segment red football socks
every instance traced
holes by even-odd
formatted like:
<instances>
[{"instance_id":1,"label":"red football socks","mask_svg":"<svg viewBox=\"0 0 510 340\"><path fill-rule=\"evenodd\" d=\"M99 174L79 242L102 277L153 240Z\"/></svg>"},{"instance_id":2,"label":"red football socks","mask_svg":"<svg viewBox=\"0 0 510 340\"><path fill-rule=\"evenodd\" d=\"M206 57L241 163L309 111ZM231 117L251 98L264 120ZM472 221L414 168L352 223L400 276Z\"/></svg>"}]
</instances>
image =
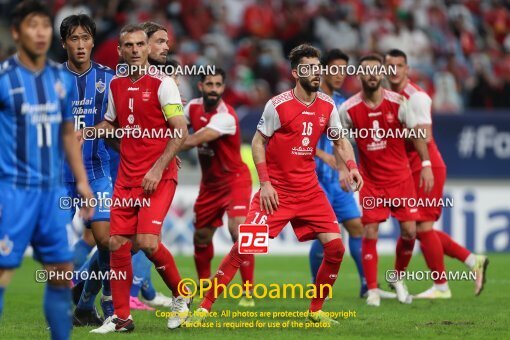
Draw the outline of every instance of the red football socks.
<instances>
[{"instance_id":1,"label":"red football socks","mask_svg":"<svg viewBox=\"0 0 510 340\"><path fill-rule=\"evenodd\" d=\"M249 283L253 285L254 283L254 276L255 256L252 254L247 254L245 258L247 259L241 264L240 269L241 278L243 283Z\"/></svg>"},{"instance_id":2,"label":"red football socks","mask_svg":"<svg viewBox=\"0 0 510 340\"><path fill-rule=\"evenodd\" d=\"M469 250L454 241L449 235L442 231L434 230L441 242L443 248L444 254L457 259L464 262L471 253Z\"/></svg>"},{"instance_id":3,"label":"red football socks","mask_svg":"<svg viewBox=\"0 0 510 340\"><path fill-rule=\"evenodd\" d=\"M437 273L433 275L439 275L444 276L445 269L444 260L444 254L442 245L440 240L434 230L428 230L430 231L417 232L417 238L420 242L420 247L428 267L431 271ZM446 277L440 277L434 281L437 284L447 283Z\"/></svg>"},{"instance_id":4,"label":"red football socks","mask_svg":"<svg viewBox=\"0 0 510 340\"><path fill-rule=\"evenodd\" d=\"M398 273L406 270L409 263L412 257L413 249L414 249L415 239L406 239L399 237L398 241L397 239L396 252L395 269Z\"/></svg>"},{"instance_id":5,"label":"red football socks","mask_svg":"<svg viewBox=\"0 0 510 340\"><path fill-rule=\"evenodd\" d=\"M330 289L327 285L333 286L337 278L345 250L342 240L338 238L323 244L324 256L322 263L318 271L315 282L317 295L312 298L309 311L314 312L321 310L325 299L330 293Z\"/></svg>"},{"instance_id":6,"label":"red football socks","mask_svg":"<svg viewBox=\"0 0 510 340\"><path fill-rule=\"evenodd\" d=\"M218 296L220 296L223 291L224 286L226 287L231 281L234 277L237 271L243 262L247 259L247 254L238 254L238 244L239 243L235 242L229 254L224 257L216 274L213 279L213 287L209 290L207 292L204 299L200 305L200 307L210 310L214 302ZM219 286L214 287L215 283Z\"/></svg>"},{"instance_id":7,"label":"red football socks","mask_svg":"<svg viewBox=\"0 0 510 340\"><path fill-rule=\"evenodd\" d=\"M363 271L365 275L366 280L368 289L377 289L377 277L378 257L376 245L377 245L377 239L362 238L362 261Z\"/></svg>"},{"instance_id":8,"label":"red football socks","mask_svg":"<svg viewBox=\"0 0 510 340\"><path fill-rule=\"evenodd\" d=\"M117 250L111 252L110 263L110 267L112 272L112 276L110 280L114 310L115 314L121 319L125 320L129 317L130 313L129 299L131 286L133 278L132 261L131 253L132 243L128 241ZM124 272L126 275L125 279L123 279Z\"/></svg>"},{"instance_id":9,"label":"red football socks","mask_svg":"<svg viewBox=\"0 0 510 340\"><path fill-rule=\"evenodd\" d=\"M213 243L211 242L207 244L202 244L194 243L194 259L197 272L199 279L209 279L211 276L211 262L214 255L214 250Z\"/></svg>"},{"instance_id":10,"label":"red football socks","mask_svg":"<svg viewBox=\"0 0 510 340\"><path fill-rule=\"evenodd\" d=\"M157 250L149 257L148 255L149 260L154 263L156 269L169 289L171 290L174 297L179 296L178 286L181 278L176 265L173 257L167 248L160 242L159 242Z\"/></svg>"}]
</instances>

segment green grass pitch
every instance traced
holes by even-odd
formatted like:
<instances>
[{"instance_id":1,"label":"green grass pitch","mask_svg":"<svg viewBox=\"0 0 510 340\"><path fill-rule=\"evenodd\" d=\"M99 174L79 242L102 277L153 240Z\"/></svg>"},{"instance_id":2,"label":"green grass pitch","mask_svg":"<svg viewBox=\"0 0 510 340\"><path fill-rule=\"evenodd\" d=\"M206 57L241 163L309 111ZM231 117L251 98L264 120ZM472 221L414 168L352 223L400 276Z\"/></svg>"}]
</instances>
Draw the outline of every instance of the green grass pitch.
<instances>
[{"instance_id":1,"label":"green grass pitch","mask_svg":"<svg viewBox=\"0 0 510 340\"><path fill-rule=\"evenodd\" d=\"M473 282L449 282L454 297L450 300L436 301L415 300L412 305L401 305L395 300L383 300L379 308L366 307L364 299L358 298L359 282L352 258L346 256L334 288L333 299L325 303L324 311L356 311L356 317L341 320L340 325L330 328L311 329L297 328L247 328L179 329L171 331L166 328L166 320L155 316L154 312L134 311L135 331L130 334L115 334L103 336L89 334L90 328L74 328L73 338L104 339L111 336L118 337L156 339L256 339L289 339L315 337L325 339L335 339L340 336L351 338L433 338L438 337L455 338L500 339L509 337L508 318L510 272L508 268L510 254L491 254L486 288L480 297L473 296ZM16 273L6 293L4 311L0 325L0 339L30 338L35 339L48 337L42 306L43 285L34 281L34 272L40 266L30 259L26 259L22 267ZM298 283L305 284L309 283L308 259L304 256L285 256L259 255L256 260L255 283ZM310 303L304 299L257 300L254 309L238 308L236 300L220 299L214 306L214 311L229 310L251 310L259 312L288 311L305 311ZM176 258L182 277L196 277L192 257L177 256ZM379 260L379 279L384 289L384 270L392 268L393 256L382 256ZM410 293L417 293L429 287L432 282L408 282ZM424 270L425 265L421 254L416 254L411 263L409 270ZM457 261L447 258L447 268L452 271L465 270L465 266ZM168 292L156 272L152 278L159 291ZM293 320L300 321L305 320L287 318L273 319L265 318L260 321L269 322ZM220 323L230 321L250 321L245 319L211 318ZM216 257L212 267L217 268L220 258ZM198 305L194 302L193 309Z\"/></svg>"}]
</instances>

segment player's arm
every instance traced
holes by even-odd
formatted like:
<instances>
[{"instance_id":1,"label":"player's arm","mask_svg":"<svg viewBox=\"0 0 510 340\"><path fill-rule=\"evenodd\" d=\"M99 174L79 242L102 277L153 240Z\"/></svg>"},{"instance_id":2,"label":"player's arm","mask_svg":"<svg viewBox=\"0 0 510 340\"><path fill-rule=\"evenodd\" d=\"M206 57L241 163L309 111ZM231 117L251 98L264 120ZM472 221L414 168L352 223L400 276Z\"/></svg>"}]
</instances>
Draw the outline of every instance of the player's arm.
<instances>
[{"instance_id":1,"label":"player's arm","mask_svg":"<svg viewBox=\"0 0 510 340\"><path fill-rule=\"evenodd\" d=\"M170 138L162 154L153 165L144 177L142 181L142 187L147 194L153 193L156 189L161 179L163 172L170 162L176 157L188 135L187 123L185 119L178 89L173 79L168 77L163 80L158 91L158 97L162 108L163 114L167 122L169 128L176 132L178 131L181 133L174 133L172 138Z\"/></svg>"},{"instance_id":2,"label":"player's arm","mask_svg":"<svg viewBox=\"0 0 510 340\"><path fill-rule=\"evenodd\" d=\"M354 192L361 189L363 185L363 180L358 170L352 146L350 142L347 138L341 137L341 134L336 134L337 139L334 140L334 145L333 149L337 164L341 172L340 181L345 191L347 184L351 187L355 186ZM331 113L328 125L331 128L341 130L344 125L348 128L352 125L347 110L345 109L345 105L341 105L338 111L335 106Z\"/></svg>"},{"instance_id":3,"label":"player's arm","mask_svg":"<svg viewBox=\"0 0 510 340\"><path fill-rule=\"evenodd\" d=\"M83 162L81 148L79 141L75 138L74 124L70 121L65 121L62 125L62 136L65 154L67 161L76 180L76 187L78 192L84 199L89 200L94 198L92 191L89 185L87 176ZM79 212L83 218L88 220L93 216L94 210L93 208L82 207Z\"/></svg>"},{"instance_id":4,"label":"player's arm","mask_svg":"<svg viewBox=\"0 0 510 340\"><path fill-rule=\"evenodd\" d=\"M114 150L119 153L120 151L120 140L116 138L106 138L105 141L106 144Z\"/></svg>"},{"instance_id":5,"label":"player's arm","mask_svg":"<svg viewBox=\"0 0 510 340\"><path fill-rule=\"evenodd\" d=\"M258 124L257 129L252 141L252 152L253 158L257 171L261 187L260 192L260 203L261 207L267 214L271 214L278 209L279 202L278 195L275 189L272 187L268 172L265 156L267 141L281 125L279 119L278 115L271 101L268 101L261 118Z\"/></svg>"},{"instance_id":6,"label":"player's arm","mask_svg":"<svg viewBox=\"0 0 510 340\"><path fill-rule=\"evenodd\" d=\"M417 138L410 138L419 156L422 161L422 169L420 175L420 180L419 187L424 186L424 190L426 193L430 192L433 187L434 183L434 179L432 171L431 166L426 139L421 137L417 132L416 134ZM400 121L405 124L407 128L412 129L417 129L418 125L417 118L412 108L405 99L401 104L399 110L398 116Z\"/></svg>"},{"instance_id":7,"label":"player's arm","mask_svg":"<svg viewBox=\"0 0 510 340\"><path fill-rule=\"evenodd\" d=\"M338 170L338 166L336 160L336 158L332 155L318 148L316 150L316 157L317 157L333 169Z\"/></svg>"},{"instance_id":8,"label":"player's arm","mask_svg":"<svg viewBox=\"0 0 510 340\"><path fill-rule=\"evenodd\" d=\"M346 182L352 187L355 185L354 191L357 191L361 189L363 185L363 179L359 173L357 165L355 159L354 152L351 144L348 139L344 138L339 139L334 141L334 146L333 151L339 168L344 168L340 180Z\"/></svg>"},{"instance_id":9,"label":"player's arm","mask_svg":"<svg viewBox=\"0 0 510 340\"><path fill-rule=\"evenodd\" d=\"M218 112L212 116L208 124L192 135L188 136L184 144L183 149L187 150L197 146L217 139L224 135L235 135L237 128L237 124L235 119L233 115L228 112Z\"/></svg>"},{"instance_id":10,"label":"player's arm","mask_svg":"<svg viewBox=\"0 0 510 340\"><path fill-rule=\"evenodd\" d=\"M408 103L411 110L415 115L417 124L415 128L421 131L425 131L425 141L428 143L432 138L432 120L431 116L432 102L431 98L424 92L416 92L409 98Z\"/></svg>"},{"instance_id":11,"label":"player's arm","mask_svg":"<svg viewBox=\"0 0 510 340\"><path fill-rule=\"evenodd\" d=\"M106 138L106 136L112 136L113 132L116 128L114 124L106 119L92 127L95 131L95 138ZM84 131L85 136L87 132L88 131Z\"/></svg>"}]
</instances>

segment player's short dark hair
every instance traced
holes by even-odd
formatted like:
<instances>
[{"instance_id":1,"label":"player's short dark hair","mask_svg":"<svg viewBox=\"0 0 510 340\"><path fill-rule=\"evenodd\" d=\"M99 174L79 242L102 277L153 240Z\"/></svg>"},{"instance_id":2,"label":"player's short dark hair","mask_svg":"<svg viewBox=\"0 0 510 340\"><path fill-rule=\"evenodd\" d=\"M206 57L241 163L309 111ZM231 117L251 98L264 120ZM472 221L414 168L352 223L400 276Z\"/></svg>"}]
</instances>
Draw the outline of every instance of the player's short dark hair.
<instances>
[{"instance_id":1,"label":"player's short dark hair","mask_svg":"<svg viewBox=\"0 0 510 340\"><path fill-rule=\"evenodd\" d=\"M314 47L309 44L301 44L291 50L288 57L290 61L292 69L296 69L300 63L302 58L316 58L320 59L320 52L318 49Z\"/></svg>"},{"instance_id":2,"label":"player's short dark hair","mask_svg":"<svg viewBox=\"0 0 510 340\"><path fill-rule=\"evenodd\" d=\"M203 82L204 82L207 76L211 76L220 75L222 76L222 80L225 84L226 78L226 74L225 70L219 67L214 67L214 71L211 73L202 73L200 77L200 81Z\"/></svg>"},{"instance_id":3,"label":"player's short dark hair","mask_svg":"<svg viewBox=\"0 0 510 340\"><path fill-rule=\"evenodd\" d=\"M406 53L399 49L391 49L386 53L385 58L386 56L397 57L403 57L405 61L406 65L407 63L407 57Z\"/></svg>"},{"instance_id":4,"label":"player's short dark hair","mask_svg":"<svg viewBox=\"0 0 510 340\"><path fill-rule=\"evenodd\" d=\"M96 27L95 23L92 18L84 14L78 15L72 15L65 18L62 22L60 26L60 35L62 40L65 41L73 32L76 28L81 26L88 33L94 38L96 33Z\"/></svg>"},{"instance_id":5,"label":"player's short dark hair","mask_svg":"<svg viewBox=\"0 0 510 340\"><path fill-rule=\"evenodd\" d=\"M140 31L144 32L147 35L142 25L136 24L128 24L123 27L122 28L119 34L119 38L118 42L120 46L121 42L121 37L128 33L132 33Z\"/></svg>"},{"instance_id":6,"label":"player's short dark hair","mask_svg":"<svg viewBox=\"0 0 510 340\"><path fill-rule=\"evenodd\" d=\"M321 60L321 64L323 65L327 65L332 62L336 60L342 60L346 61L347 64L349 60L349 59L348 55L343 52L339 49L334 48L336 49L331 49L322 55Z\"/></svg>"},{"instance_id":7,"label":"player's short dark hair","mask_svg":"<svg viewBox=\"0 0 510 340\"><path fill-rule=\"evenodd\" d=\"M383 64L383 60L381 56L378 54L377 54L373 53L375 54L370 54L362 56L359 61L360 66L364 61L376 61L380 63L381 65Z\"/></svg>"},{"instance_id":8,"label":"player's short dark hair","mask_svg":"<svg viewBox=\"0 0 510 340\"><path fill-rule=\"evenodd\" d=\"M149 21L142 23L141 26L149 38L156 32L162 30L166 32L167 32L167 30L164 26L157 23L150 21Z\"/></svg>"},{"instance_id":9,"label":"player's short dark hair","mask_svg":"<svg viewBox=\"0 0 510 340\"><path fill-rule=\"evenodd\" d=\"M51 20L52 18L50 10L45 4L38 0L25 0L17 5L13 10L10 15L11 22L11 26L18 30L19 30L21 24L26 17L30 15L35 14L45 16Z\"/></svg>"}]
</instances>

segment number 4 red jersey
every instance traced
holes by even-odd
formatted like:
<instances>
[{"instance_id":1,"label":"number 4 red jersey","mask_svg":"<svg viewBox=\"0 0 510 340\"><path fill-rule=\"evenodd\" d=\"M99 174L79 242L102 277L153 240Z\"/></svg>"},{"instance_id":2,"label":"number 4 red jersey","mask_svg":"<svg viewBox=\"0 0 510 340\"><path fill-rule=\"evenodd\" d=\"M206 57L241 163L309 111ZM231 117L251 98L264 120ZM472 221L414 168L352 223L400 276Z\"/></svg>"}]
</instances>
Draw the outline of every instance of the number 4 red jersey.
<instances>
[{"instance_id":1,"label":"number 4 red jersey","mask_svg":"<svg viewBox=\"0 0 510 340\"><path fill-rule=\"evenodd\" d=\"M404 130L404 125L410 128L414 128L416 124L415 116L408 107L406 99L399 94L382 88L383 94L383 99L377 107L371 107L364 102L362 92L356 93L338 108L343 127L355 129L357 133L355 140L359 151L360 161L360 172L367 185L376 185L380 187L391 187L405 180L411 176L411 172L405 146L405 140L401 138L384 138L388 136L395 136L398 130ZM370 132L378 129L381 133L374 134Z\"/></svg>"},{"instance_id":2,"label":"number 4 red jersey","mask_svg":"<svg viewBox=\"0 0 510 340\"><path fill-rule=\"evenodd\" d=\"M219 187L232 184L234 181L251 180L249 170L246 164L242 161L241 154L241 133L238 118L233 108L221 99L216 108L208 112L205 112L202 98L197 98L190 101L185 107L184 113L189 123L195 132L204 127L212 129L220 133L221 137L208 143L204 143L198 147L198 154L202 172L202 185L210 188Z\"/></svg>"},{"instance_id":3,"label":"number 4 red jersey","mask_svg":"<svg viewBox=\"0 0 510 340\"><path fill-rule=\"evenodd\" d=\"M292 89L270 99L265 107L264 111L257 128L259 132L268 138L266 149L266 161L271 184L277 189L286 192L299 193L306 193L309 189L319 188L318 178L315 169L315 156L317 143L322 134L330 127L341 129L341 125L337 109L331 97L318 91L314 101L307 106L294 96Z\"/></svg>"},{"instance_id":4,"label":"number 4 red jersey","mask_svg":"<svg viewBox=\"0 0 510 340\"><path fill-rule=\"evenodd\" d=\"M146 74L134 82L128 77L115 77L111 80L108 101L108 108L104 118L111 123L116 121L120 127L126 130L139 129L146 132L151 130L160 132L169 129L162 108L167 105L176 104L182 105L179 92L175 81L167 75L152 75ZM120 164L116 184L127 187L136 187L141 186L143 178L163 153L169 140L168 134L154 135L149 137L133 138L138 136L134 134L129 135L125 134L121 141L120 152ZM174 158L163 172L162 179L172 179L177 181L177 166Z\"/></svg>"}]
</instances>

